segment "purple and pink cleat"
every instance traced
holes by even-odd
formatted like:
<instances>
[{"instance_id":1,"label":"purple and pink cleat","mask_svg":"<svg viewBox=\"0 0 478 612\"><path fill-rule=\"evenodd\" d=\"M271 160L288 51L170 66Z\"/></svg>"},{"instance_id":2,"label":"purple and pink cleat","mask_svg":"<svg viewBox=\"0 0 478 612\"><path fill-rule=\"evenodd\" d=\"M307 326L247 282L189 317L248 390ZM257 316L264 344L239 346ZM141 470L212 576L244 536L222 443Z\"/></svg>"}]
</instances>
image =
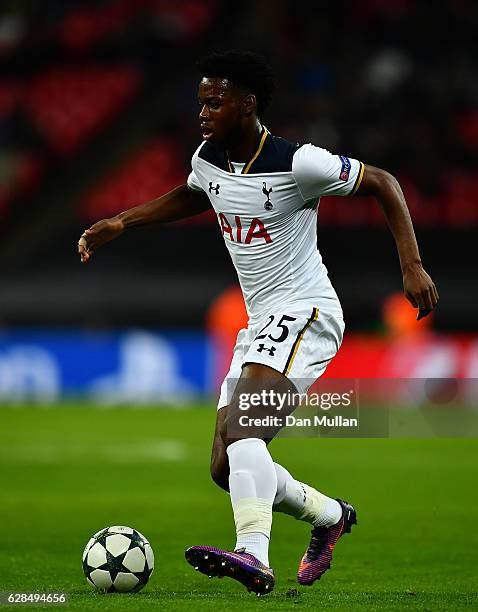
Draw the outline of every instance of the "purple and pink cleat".
<instances>
[{"instance_id":1,"label":"purple and pink cleat","mask_svg":"<svg viewBox=\"0 0 478 612\"><path fill-rule=\"evenodd\" d=\"M299 565L297 579L300 584L310 586L323 575L330 566L334 547L340 537L345 533L350 533L352 525L357 523L356 516L356 512L353 506L347 502L337 499L342 508L342 516L338 523L330 527L314 527L311 533L311 539L308 547Z\"/></svg>"},{"instance_id":2,"label":"purple and pink cleat","mask_svg":"<svg viewBox=\"0 0 478 612\"><path fill-rule=\"evenodd\" d=\"M240 582L250 591L254 592L258 596L265 595L273 590L275 582L273 570L267 567L251 554L245 552L245 548L231 552L209 546L192 546L186 550L185 555L187 561L198 571L211 577L230 577Z\"/></svg>"}]
</instances>

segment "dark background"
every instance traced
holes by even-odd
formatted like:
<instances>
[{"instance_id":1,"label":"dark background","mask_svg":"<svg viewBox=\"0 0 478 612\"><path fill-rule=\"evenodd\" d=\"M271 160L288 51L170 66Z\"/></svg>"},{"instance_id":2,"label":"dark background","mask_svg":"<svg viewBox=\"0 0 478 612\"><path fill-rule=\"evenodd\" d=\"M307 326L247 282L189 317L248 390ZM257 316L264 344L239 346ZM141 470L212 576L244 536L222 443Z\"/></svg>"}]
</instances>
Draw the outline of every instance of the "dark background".
<instances>
[{"instance_id":1,"label":"dark background","mask_svg":"<svg viewBox=\"0 0 478 612\"><path fill-rule=\"evenodd\" d=\"M220 291L237 280L213 216L131 233L98 252L88 266L81 266L75 249L79 236L92 222L158 196L187 179L191 155L199 144L196 59L208 51L233 47L257 50L267 57L277 73L277 92L264 122L273 133L300 142L310 142L390 170L400 180L413 216L424 265L437 283L441 299L434 324L437 330L477 330L478 292L476 272L478 205L476 174L478 144L477 3L472 1L414 2L405 0L346 2L245 2L140 0L43 2L2 1L0 17L0 326L108 327L138 325L193 328L202 326L208 305ZM401 288L401 274L394 244L377 204L358 198L323 198L319 214L319 246L342 303L349 329L375 329L384 297Z\"/></svg>"}]
</instances>

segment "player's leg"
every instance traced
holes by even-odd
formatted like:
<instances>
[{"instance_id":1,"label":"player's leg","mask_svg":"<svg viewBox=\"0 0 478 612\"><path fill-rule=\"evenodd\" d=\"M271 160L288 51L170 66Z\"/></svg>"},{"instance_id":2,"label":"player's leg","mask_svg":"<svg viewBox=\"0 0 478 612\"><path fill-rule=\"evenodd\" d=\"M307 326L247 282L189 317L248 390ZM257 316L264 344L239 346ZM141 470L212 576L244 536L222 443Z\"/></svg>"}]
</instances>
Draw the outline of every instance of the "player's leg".
<instances>
[{"instance_id":1,"label":"player's leg","mask_svg":"<svg viewBox=\"0 0 478 612\"><path fill-rule=\"evenodd\" d=\"M299 520L307 522L313 525L310 543L300 562L297 577L300 584L310 585L321 577L324 572L330 567L333 548L340 537L345 533L349 533L353 524L356 524L356 515L354 507L342 500L330 498L312 487L293 478L287 470L278 464L275 464L278 481L278 489L273 510L288 514Z\"/></svg>"},{"instance_id":2,"label":"player's leg","mask_svg":"<svg viewBox=\"0 0 478 612\"><path fill-rule=\"evenodd\" d=\"M341 345L344 328L343 320L332 313L320 312L314 307L311 313L300 311L287 311L286 316L283 311L276 328L265 339L263 330L254 340L245 356L245 361L251 356L265 364L284 372L300 393L306 392L311 382L321 376ZM334 546L343 533L350 532L352 525L356 523L355 509L347 502L330 498L314 488L294 479L284 468L276 464L277 488L274 504L274 509L290 514L296 518L311 523L313 527L309 545L300 562L297 577L300 583L309 585L320 578L330 565ZM289 413L295 406L287 406Z\"/></svg>"},{"instance_id":3,"label":"player's leg","mask_svg":"<svg viewBox=\"0 0 478 612\"><path fill-rule=\"evenodd\" d=\"M194 546L186 551L186 559L199 570L210 575L226 575L234 578L258 594L270 592L274 585L274 575L269 566L268 550L272 518L272 509L277 487L277 479L275 467L268 450L263 428L238 426L241 411L238 398L242 394L270 388L277 384L285 384L290 388L290 383L283 374L261 364L251 363L244 366L228 409L217 418L217 429L220 433L229 464L229 488L236 528L236 544L234 553L208 546ZM228 466L216 434L213 445L212 471L215 481L224 486L224 473ZM259 416L274 416L274 407L259 404L256 411Z\"/></svg>"},{"instance_id":4,"label":"player's leg","mask_svg":"<svg viewBox=\"0 0 478 612\"><path fill-rule=\"evenodd\" d=\"M335 524L339 521L342 514L342 510L340 505L336 500L325 495L309 485L295 479L292 476L284 467L279 464L275 463L278 484L276 497L274 501L274 511L281 512L292 516L297 519L311 524L315 526L324 526L328 527Z\"/></svg>"},{"instance_id":5,"label":"player's leg","mask_svg":"<svg viewBox=\"0 0 478 612\"><path fill-rule=\"evenodd\" d=\"M261 364L252 363L245 365L228 410L227 418L222 421L221 436L225 446L229 462L229 487L237 534L236 549L242 549L258 558L264 565L269 566L268 549L272 519L272 508L277 489L277 476L272 458L267 447L269 439L265 434L264 428L245 426L239 422L244 415L238 401L240 397L248 396L257 390L267 389L285 377L278 372ZM255 416L248 411L247 418L273 416L272 408L265 405L258 405Z\"/></svg>"},{"instance_id":6,"label":"player's leg","mask_svg":"<svg viewBox=\"0 0 478 612\"><path fill-rule=\"evenodd\" d=\"M313 526L310 543L300 562L298 572L298 582L308 585L319 579L330 565L334 545L342 534L350 531L351 527L356 521L355 509L345 502L328 497L313 487L296 479L280 464L274 463L277 479L277 489L273 504L273 511L286 513L298 520L305 521ZM227 424L228 406L218 409L211 458L211 475L217 485L229 492L229 459L221 432ZM257 553L257 547L267 545L268 541L263 534L246 536L236 543L236 548L243 547L252 554Z\"/></svg>"},{"instance_id":7,"label":"player's leg","mask_svg":"<svg viewBox=\"0 0 478 612\"><path fill-rule=\"evenodd\" d=\"M212 447L210 470L213 481L224 490L229 491L229 464L225 446L221 435L221 431L228 414L228 404L233 391L235 383L241 376L244 356L250 343L250 337L251 331L248 329L241 329L238 334L229 370L221 386Z\"/></svg>"},{"instance_id":8,"label":"player's leg","mask_svg":"<svg viewBox=\"0 0 478 612\"><path fill-rule=\"evenodd\" d=\"M274 465L277 478L277 489L273 504L273 511L289 514L298 520L307 522L317 527L323 526L329 527L335 524L341 519L342 509L337 500L330 498L307 484L293 478L289 472L282 466L275 461ZM218 409L211 456L211 477L218 486L229 493L229 461L226 446L221 435L221 430L225 427L228 411L228 406Z\"/></svg>"},{"instance_id":9,"label":"player's leg","mask_svg":"<svg viewBox=\"0 0 478 612\"><path fill-rule=\"evenodd\" d=\"M276 508L313 525L310 542L300 562L297 577L299 583L309 585L320 578L330 566L335 545L340 537L351 530L351 526L357 522L355 508L341 499L333 499L306 484L296 480L285 469L279 469L278 474L278 496L276 500ZM327 366L338 350L342 340L344 328L343 320L334 314L321 311L309 320L310 324L302 335L299 350L295 351L288 368L288 374L296 383L298 389L302 392L306 392L312 380L316 380L321 377ZM280 498L280 490L284 497Z\"/></svg>"},{"instance_id":10,"label":"player's leg","mask_svg":"<svg viewBox=\"0 0 478 612\"><path fill-rule=\"evenodd\" d=\"M269 567L268 549L272 522L272 508L277 488L277 478L274 464L267 447L270 436L266 437L264 427L244 426L239 422L243 415L239 399L245 395L249 397L251 393L267 390L278 384L290 386L289 382L282 374L271 368L257 363L250 363L244 365L229 406L226 418L222 419L220 431L229 462L229 488L237 535L235 549L254 556L263 566ZM263 403L257 406L255 411L249 412L248 418L274 416L274 408Z\"/></svg>"},{"instance_id":11,"label":"player's leg","mask_svg":"<svg viewBox=\"0 0 478 612\"><path fill-rule=\"evenodd\" d=\"M337 500L329 497L307 484L297 480L280 464L274 462L277 479L277 489L273 505L273 511L285 513L297 519L311 524L316 527L330 527L338 523L342 515L342 507ZM217 410L217 416L211 456L211 476L215 483L224 490L229 493L229 461L225 445L221 435L221 431L227 418L228 406Z\"/></svg>"},{"instance_id":12,"label":"player's leg","mask_svg":"<svg viewBox=\"0 0 478 612\"><path fill-rule=\"evenodd\" d=\"M228 406L223 406L217 410L216 422L212 446L210 470L211 476L214 482L221 488L228 492L229 492L229 462L224 442L221 435L221 430L223 429L225 420L227 418Z\"/></svg>"}]
</instances>

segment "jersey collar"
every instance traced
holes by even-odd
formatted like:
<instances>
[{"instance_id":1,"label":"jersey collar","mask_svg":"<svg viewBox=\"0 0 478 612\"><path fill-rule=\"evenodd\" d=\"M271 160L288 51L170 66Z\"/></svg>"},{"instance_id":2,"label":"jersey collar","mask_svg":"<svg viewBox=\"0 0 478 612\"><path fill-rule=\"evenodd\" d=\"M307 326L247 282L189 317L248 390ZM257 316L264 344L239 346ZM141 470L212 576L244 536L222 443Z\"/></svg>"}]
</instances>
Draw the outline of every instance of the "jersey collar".
<instances>
[{"instance_id":1,"label":"jersey collar","mask_svg":"<svg viewBox=\"0 0 478 612\"><path fill-rule=\"evenodd\" d=\"M264 125L262 130L256 150L248 162L245 163L243 168L241 174L247 174L255 161L259 156L263 148L265 142L267 138L270 133ZM230 160L228 155L226 151L226 158L228 170L231 173L235 173L234 168Z\"/></svg>"}]
</instances>

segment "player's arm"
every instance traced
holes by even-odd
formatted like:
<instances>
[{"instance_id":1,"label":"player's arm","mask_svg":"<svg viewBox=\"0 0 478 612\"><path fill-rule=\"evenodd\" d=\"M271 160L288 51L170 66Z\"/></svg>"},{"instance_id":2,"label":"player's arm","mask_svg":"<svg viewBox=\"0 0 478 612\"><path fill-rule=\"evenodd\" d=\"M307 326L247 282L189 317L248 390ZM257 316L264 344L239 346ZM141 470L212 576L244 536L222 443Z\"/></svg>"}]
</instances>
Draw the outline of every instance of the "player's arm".
<instances>
[{"instance_id":1,"label":"player's arm","mask_svg":"<svg viewBox=\"0 0 478 612\"><path fill-rule=\"evenodd\" d=\"M423 268L412 222L402 190L397 180L389 173L373 166L365 165L363 176L355 195L375 197L381 206L393 235L397 246L403 278L404 293L413 306L419 309L417 320L426 316L434 309L438 301L438 292L431 278Z\"/></svg>"},{"instance_id":2,"label":"player's arm","mask_svg":"<svg viewBox=\"0 0 478 612\"><path fill-rule=\"evenodd\" d=\"M135 227L143 227L149 225L176 221L202 213L210 208L210 200L203 191L192 189L186 185L181 185L168 193L156 199L129 209L111 218L102 220L94 224L82 234L78 244L78 250L82 263L87 263L93 253L97 248L119 236L125 231Z\"/></svg>"}]
</instances>

